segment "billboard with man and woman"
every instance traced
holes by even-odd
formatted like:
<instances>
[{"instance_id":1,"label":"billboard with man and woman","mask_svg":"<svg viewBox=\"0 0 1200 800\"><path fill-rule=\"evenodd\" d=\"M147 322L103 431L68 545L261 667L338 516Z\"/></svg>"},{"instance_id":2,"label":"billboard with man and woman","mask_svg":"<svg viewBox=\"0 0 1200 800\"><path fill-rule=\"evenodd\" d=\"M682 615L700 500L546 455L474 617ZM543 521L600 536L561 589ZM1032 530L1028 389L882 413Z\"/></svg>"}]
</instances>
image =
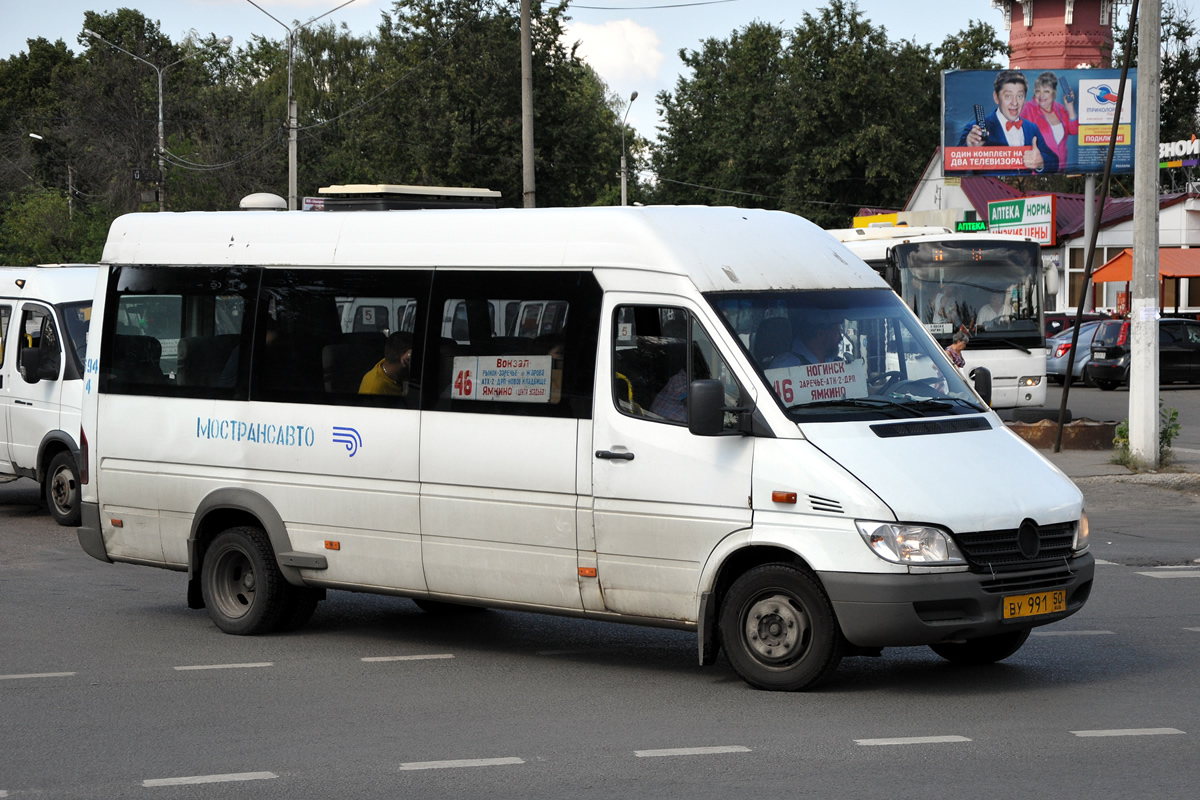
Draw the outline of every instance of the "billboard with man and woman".
<instances>
[{"instance_id":1,"label":"billboard with man and woman","mask_svg":"<svg viewBox=\"0 0 1200 800\"><path fill-rule=\"evenodd\" d=\"M1103 173L1120 87L1120 70L1101 69L1041 70L1043 69L953 70L943 73L943 174L1029 175ZM1133 139L1136 115L1136 70L1129 70L1122 104L1113 162L1113 173L1133 172Z\"/></svg>"}]
</instances>

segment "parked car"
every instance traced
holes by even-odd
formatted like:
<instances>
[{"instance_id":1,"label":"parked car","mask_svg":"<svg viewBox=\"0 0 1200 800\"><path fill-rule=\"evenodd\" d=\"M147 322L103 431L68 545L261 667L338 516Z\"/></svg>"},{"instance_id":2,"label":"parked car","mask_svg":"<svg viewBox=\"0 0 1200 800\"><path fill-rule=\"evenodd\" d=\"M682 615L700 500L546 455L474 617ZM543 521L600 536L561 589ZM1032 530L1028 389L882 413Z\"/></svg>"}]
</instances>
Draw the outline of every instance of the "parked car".
<instances>
[{"instance_id":1,"label":"parked car","mask_svg":"<svg viewBox=\"0 0 1200 800\"><path fill-rule=\"evenodd\" d=\"M1200 321L1168 318L1159 320L1159 360L1160 384L1179 382L1200 383ZM1101 323L1094 335L1091 348L1091 359L1086 371L1096 386L1103 390L1112 390L1129 380L1131 354L1130 325L1129 320L1112 320Z\"/></svg>"},{"instance_id":2,"label":"parked car","mask_svg":"<svg viewBox=\"0 0 1200 800\"><path fill-rule=\"evenodd\" d=\"M1047 338L1055 337L1074 326L1076 317L1076 313L1047 313L1044 318L1045 324L1045 334ZM1083 313L1081 322L1103 321L1111 319L1108 315L1097 313Z\"/></svg>"},{"instance_id":3,"label":"parked car","mask_svg":"<svg viewBox=\"0 0 1200 800\"><path fill-rule=\"evenodd\" d=\"M1074 326L1063 330L1057 335L1047 340L1046 370L1048 380L1061 386L1064 382L1074 335ZM1078 339L1078 347L1072 370L1072 383L1081 382L1085 385L1093 385L1085 369L1091 358L1091 343L1095 333L1103 323L1099 321L1091 321L1080 324Z\"/></svg>"}]
</instances>

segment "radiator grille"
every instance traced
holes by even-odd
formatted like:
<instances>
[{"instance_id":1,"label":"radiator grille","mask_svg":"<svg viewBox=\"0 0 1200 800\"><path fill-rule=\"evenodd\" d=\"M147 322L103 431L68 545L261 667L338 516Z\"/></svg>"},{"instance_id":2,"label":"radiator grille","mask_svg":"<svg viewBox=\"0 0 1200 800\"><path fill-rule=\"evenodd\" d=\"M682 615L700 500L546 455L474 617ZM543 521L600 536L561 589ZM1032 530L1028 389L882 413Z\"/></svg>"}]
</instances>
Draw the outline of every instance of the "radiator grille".
<instances>
[{"instance_id":1,"label":"radiator grille","mask_svg":"<svg viewBox=\"0 0 1200 800\"><path fill-rule=\"evenodd\" d=\"M965 533L957 533L954 537L974 572L1007 572L1036 568L1057 563L1065 564L1070 555L1075 529L1074 521L1049 525L1037 526L1037 552L1031 557L1022 553L1019 528ZM1026 541L1026 552L1030 548Z\"/></svg>"}]
</instances>

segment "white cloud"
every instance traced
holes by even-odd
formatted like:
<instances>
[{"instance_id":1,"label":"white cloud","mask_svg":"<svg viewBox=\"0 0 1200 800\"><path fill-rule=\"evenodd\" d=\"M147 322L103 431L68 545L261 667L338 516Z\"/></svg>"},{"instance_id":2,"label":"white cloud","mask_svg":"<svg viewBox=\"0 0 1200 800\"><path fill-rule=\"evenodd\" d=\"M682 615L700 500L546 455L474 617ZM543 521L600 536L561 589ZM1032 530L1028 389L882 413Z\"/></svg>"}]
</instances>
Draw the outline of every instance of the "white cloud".
<instances>
[{"instance_id":1,"label":"white cloud","mask_svg":"<svg viewBox=\"0 0 1200 800\"><path fill-rule=\"evenodd\" d=\"M571 24L564 33L564 42L569 48L574 42L579 41L578 55L602 76L607 83L613 85L636 79L652 79L656 78L664 60L658 35L654 30L637 24L630 19L607 21L601 25L578 23Z\"/></svg>"}]
</instances>

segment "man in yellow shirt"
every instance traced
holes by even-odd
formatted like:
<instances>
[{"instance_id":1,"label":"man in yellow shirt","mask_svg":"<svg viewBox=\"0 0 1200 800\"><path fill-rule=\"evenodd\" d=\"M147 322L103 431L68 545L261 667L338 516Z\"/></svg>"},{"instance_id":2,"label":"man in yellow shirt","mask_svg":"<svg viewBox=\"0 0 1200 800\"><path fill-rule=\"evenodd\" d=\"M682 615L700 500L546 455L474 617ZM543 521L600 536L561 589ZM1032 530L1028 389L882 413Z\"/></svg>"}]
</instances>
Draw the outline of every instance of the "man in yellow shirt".
<instances>
[{"instance_id":1,"label":"man in yellow shirt","mask_svg":"<svg viewBox=\"0 0 1200 800\"><path fill-rule=\"evenodd\" d=\"M399 396L407 394L407 385L409 377L412 353L412 338L410 334L398 331L389 335L385 343L384 356L362 379L359 390L360 394L394 395Z\"/></svg>"}]
</instances>

